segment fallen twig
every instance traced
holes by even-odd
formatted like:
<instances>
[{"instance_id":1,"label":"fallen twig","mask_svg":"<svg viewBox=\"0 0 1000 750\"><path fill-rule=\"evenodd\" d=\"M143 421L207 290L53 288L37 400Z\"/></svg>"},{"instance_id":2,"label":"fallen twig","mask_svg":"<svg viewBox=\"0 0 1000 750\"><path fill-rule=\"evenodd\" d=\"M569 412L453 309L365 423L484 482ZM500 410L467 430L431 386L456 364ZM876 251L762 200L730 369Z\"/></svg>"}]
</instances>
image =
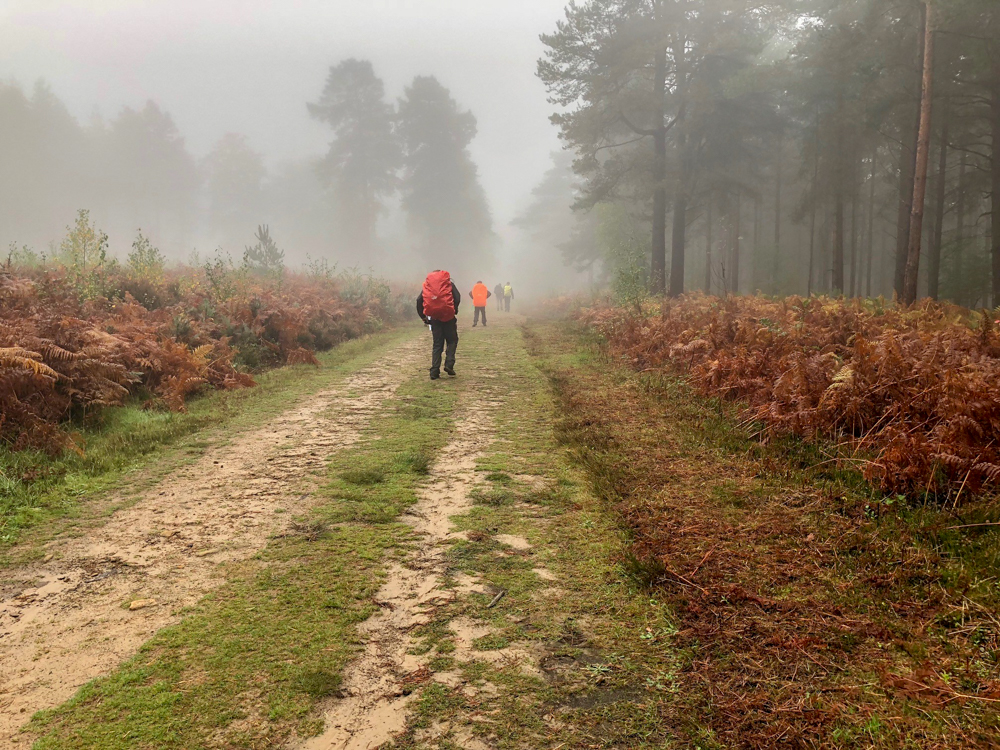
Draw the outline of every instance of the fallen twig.
<instances>
[{"instance_id":1,"label":"fallen twig","mask_svg":"<svg viewBox=\"0 0 1000 750\"><path fill-rule=\"evenodd\" d=\"M505 596L506 592L505 590L501 590L492 600L487 606L486 609L491 609Z\"/></svg>"},{"instance_id":2,"label":"fallen twig","mask_svg":"<svg viewBox=\"0 0 1000 750\"><path fill-rule=\"evenodd\" d=\"M672 575L678 579L683 583L687 585L691 586L697 589L707 596L709 592L705 589L690 581L683 576L668 568L666 572Z\"/></svg>"},{"instance_id":3,"label":"fallen twig","mask_svg":"<svg viewBox=\"0 0 1000 750\"><path fill-rule=\"evenodd\" d=\"M951 530L967 528L982 527L987 527L1000 526L1000 522L983 522L985 523L980 523L957 525L953 526L945 527L945 530Z\"/></svg>"},{"instance_id":4,"label":"fallen twig","mask_svg":"<svg viewBox=\"0 0 1000 750\"><path fill-rule=\"evenodd\" d=\"M689 577L694 577L715 550L714 546L713 548L706 553L702 559L694 569L689 575Z\"/></svg>"}]
</instances>

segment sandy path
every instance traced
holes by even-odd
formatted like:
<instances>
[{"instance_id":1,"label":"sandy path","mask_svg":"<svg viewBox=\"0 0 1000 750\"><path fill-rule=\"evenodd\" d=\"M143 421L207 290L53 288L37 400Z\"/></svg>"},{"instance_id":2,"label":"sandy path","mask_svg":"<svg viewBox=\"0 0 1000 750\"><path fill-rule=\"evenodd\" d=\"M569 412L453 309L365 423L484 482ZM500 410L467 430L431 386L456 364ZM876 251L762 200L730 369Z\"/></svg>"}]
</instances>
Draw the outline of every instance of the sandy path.
<instances>
[{"instance_id":1,"label":"sandy path","mask_svg":"<svg viewBox=\"0 0 1000 750\"><path fill-rule=\"evenodd\" d=\"M418 337L325 391L313 395L257 430L245 433L145 492L137 503L114 514L105 525L80 538L59 540L49 545L53 558L39 565L6 571L0 590L0 748L18 748L31 743L17 731L35 711L62 703L91 678L110 672L131 655L155 631L178 620L177 611L192 604L224 580L218 563L247 558L266 544L268 537L286 527L295 513L309 506L306 479L324 466L328 455L353 443L381 404L426 357L425 342ZM156 601L133 611L122 605L139 600Z\"/></svg>"},{"instance_id":2,"label":"sandy path","mask_svg":"<svg viewBox=\"0 0 1000 750\"><path fill-rule=\"evenodd\" d=\"M428 484L419 492L420 500L403 518L420 536L417 548L402 565L392 565L386 581L375 597L380 611L359 627L366 640L365 651L345 669L344 697L330 701L324 712L325 730L321 735L294 744L296 750L372 750L405 730L409 705L418 693L405 694L404 686L432 679L451 685L462 681L456 673L429 673L426 664L434 655L415 656L407 653L413 644L410 630L431 620L435 607L452 601L457 594L478 586L475 579L465 580L458 591L443 586L447 563L445 556L451 539L464 538L464 534L454 532L450 518L471 508L470 492L477 481L475 469L477 460L489 443L493 428L493 413L501 404L480 394L460 404L456 435L432 466ZM477 623L452 621L458 647L454 655L462 661L472 660L471 641L482 634ZM468 750L488 750L488 746L468 733L453 734L451 741ZM475 655L493 661L519 660L527 655L508 649Z\"/></svg>"}]
</instances>

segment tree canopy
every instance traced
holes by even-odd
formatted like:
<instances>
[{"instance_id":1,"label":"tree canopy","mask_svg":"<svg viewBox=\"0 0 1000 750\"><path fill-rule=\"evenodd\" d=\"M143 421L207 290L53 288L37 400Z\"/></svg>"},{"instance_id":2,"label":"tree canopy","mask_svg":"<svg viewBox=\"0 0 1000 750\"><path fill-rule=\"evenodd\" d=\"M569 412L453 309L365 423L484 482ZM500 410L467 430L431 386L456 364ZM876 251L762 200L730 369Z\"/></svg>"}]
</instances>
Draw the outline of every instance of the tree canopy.
<instances>
[{"instance_id":1,"label":"tree canopy","mask_svg":"<svg viewBox=\"0 0 1000 750\"><path fill-rule=\"evenodd\" d=\"M850 295L902 293L908 258L921 295L945 295L969 305L1000 302L1000 211L993 208L1000 186L1000 10L989 0L934 1L815 0L763 2L756 0L588 0L570 3L554 32L541 38L547 49L537 69L557 109L552 116L583 180L579 205L618 204L647 226L650 291L675 294L695 286L717 291L836 292ZM926 8L934 10L929 34L924 35ZM928 190L918 189L926 171ZM671 261L666 263L669 225Z\"/></svg>"},{"instance_id":2,"label":"tree canopy","mask_svg":"<svg viewBox=\"0 0 1000 750\"><path fill-rule=\"evenodd\" d=\"M488 258L493 237L491 216L484 192L479 182L477 169L468 148L477 131L476 119L471 112L461 110L446 88L436 78L418 76L406 88L398 106L398 129L404 152L404 166L401 185L403 207L407 213L421 250L429 262L437 266L458 269L480 268Z\"/></svg>"},{"instance_id":3,"label":"tree canopy","mask_svg":"<svg viewBox=\"0 0 1000 750\"><path fill-rule=\"evenodd\" d=\"M329 125L335 134L325 159L319 165L320 174L332 189L340 227L346 235L349 244L370 260L376 248L376 227L378 216L384 209L384 199L396 190L401 154L393 126L394 110L386 100L383 82L375 74L372 64L367 60L347 59L330 69L322 94L317 102L308 105L309 112L315 118Z\"/></svg>"}]
</instances>

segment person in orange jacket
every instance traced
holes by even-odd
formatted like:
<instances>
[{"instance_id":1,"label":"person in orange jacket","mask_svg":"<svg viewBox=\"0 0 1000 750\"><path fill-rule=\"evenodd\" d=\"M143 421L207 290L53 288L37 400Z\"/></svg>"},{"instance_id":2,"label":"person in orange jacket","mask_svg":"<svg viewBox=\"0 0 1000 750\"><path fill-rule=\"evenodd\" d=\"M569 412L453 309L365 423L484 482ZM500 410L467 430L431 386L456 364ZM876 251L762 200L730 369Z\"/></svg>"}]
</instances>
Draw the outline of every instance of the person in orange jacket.
<instances>
[{"instance_id":1,"label":"person in orange jacket","mask_svg":"<svg viewBox=\"0 0 1000 750\"><path fill-rule=\"evenodd\" d=\"M477 281L470 294L473 301L474 309L474 320L473 327L477 326L481 314L484 328L487 325L486 312L486 306L488 298L493 295L491 293L482 281Z\"/></svg>"}]
</instances>

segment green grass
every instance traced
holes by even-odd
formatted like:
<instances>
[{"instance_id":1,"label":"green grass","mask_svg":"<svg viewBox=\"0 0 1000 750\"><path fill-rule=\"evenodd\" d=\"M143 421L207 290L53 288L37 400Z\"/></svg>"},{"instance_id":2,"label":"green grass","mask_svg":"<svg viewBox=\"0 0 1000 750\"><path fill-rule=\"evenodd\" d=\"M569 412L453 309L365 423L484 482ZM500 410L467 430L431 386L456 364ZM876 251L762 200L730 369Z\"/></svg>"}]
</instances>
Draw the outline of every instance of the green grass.
<instances>
[{"instance_id":1,"label":"green grass","mask_svg":"<svg viewBox=\"0 0 1000 750\"><path fill-rule=\"evenodd\" d=\"M497 398L504 404L496 419L495 439L476 464L482 483L473 491L474 507L455 519L457 529L471 532L469 540L454 541L447 554L452 575L476 575L485 589L438 610L434 621L414 631L415 653L441 654L428 663L433 671L460 671L471 686L497 688L470 698L458 690L433 683L422 689L404 735L393 744L393 748L458 747L456 734L446 734L434 746L418 739L421 731L448 722L475 734L494 748L599 747L670 748L673 739L658 715L657 702L669 697L669 678L689 656L671 647L676 625L670 608L649 597L618 564L628 542L554 432L555 406L549 381L527 349L520 329L495 327L488 339L478 339L484 357L503 352L496 380L481 386L483 398ZM489 625L492 632L473 642L473 661L461 662L453 658L454 645L448 622L461 615ZM540 679L515 666L485 662L491 651L509 648L527 650L547 666L554 661L571 666ZM527 552L513 551L495 539L500 533L522 536L533 545ZM554 582L541 579L532 569L545 568L557 577ZM501 589L506 594L491 610L486 607ZM469 722L476 712L489 717L489 722ZM643 638L648 628L659 635L652 641Z\"/></svg>"},{"instance_id":2,"label":"green grass","mask_svg":"<svg viewBox=\"0 0 1000 750\"><path fill-rule=\"evenodd\" d=\"M68 452L54 458L37 451L11 451L0 447L0 566L42 554L38 549L23 549L15 556L10 549L30 530L40 531L50 520L79 518L89 512L88 501L121 489L127 476L129 492L140 489L238 432L249 429L288 408L296 400L334 382L377 358L391 347L414 335L412 329L400 329L355 340L320 355L320 368L304 365L281 368L260 375L257 388L231 392L213 391L191 401L183 414L145 409L139 403L103 410L93 424L67 426L79 432L86 446L83 456ZM92 510L107 512L106 506Z\"/></svg>"},{"instance_id":3,"label":"green grass","mask_svg":"<svg viewBox=\"0 0 1000 750\"><path fill-rule=\"evenodd\" d=\"M315 701L338 690L344 667L359 646L354 627L373 613L372 596L378 588L384 555L399 542L395 529L354 526L331 529L315 541L292 537L272 542L257 559L230 568L225 585L191 610L178 625L164 629L142 647L138 654L109 677L89 682L68 704L36 715L27 730L42 733L34 746L37 750L79 748L94 750L143 747L192 749L209 746L211 738L219 738L222 746L253 747L282 741L293 729L308 735L321 728L310 714Z\"/></svg>"},{"instance_id":4,"label":"green grass","mask_svg":"<svg viewBox=\"0 0 1000 750\"><path fill-rule=\"evenodd\" d=\"M88 684L69 704L38 715L28 729L39 734L37 748L172 748L276 746L295 733L306 735L320 731L315 702L339 688L346 664L357 649L356 624L372 612L371 600L389 560L402 558L409 546L409 532L396 520L412 503L433 459L451 437L461 394L499 403L493 439L476 464L482 481L473 494L474 506L455 521L471 538L454 542L447 551L449 573L477 575L487 589L438 608L434 621L414 631L413 654L423 654L433 672L457 672L484 692L475 698L435 682L419 687L407 733L395 747L422 747L416 733L446 719L461 727L475 711L489 712L491 723L466 727L499 748L588 746L599 736L608 747L664 748L673 741L657 716L657 704L671 696L672 678L690 656L672 646L676 626L672 611L641 588L620 563L627 540L553 431L554 405L548 379L528 353L519 329L495 326L484 336L464 336L458 363L501 361L494 379L480 379L461 368L459 380L429 383L421 377L403 384L354 446L331 457L313 512L296 525L297 534L272 541L255 559L230 567L225 585L184 616L182 622L157 634L134 659L112 675ZM459 659L449 620L465 615L488 624L491 632L474 642L474 658L529 646L536 655L570 665L545 681L514 666ZM520 535L531 541L530 551L513 550L497 541L498 534ZM460 746L456 736L437 741L438 750ZM532 569L547 568L558 580L544 581ZM492 609L485 608L500 589L506 594ZM558 708L559 726L545 719Z\"/></svg>"},{"instance_id":5,"label":"green grass","mask_svg":"<svg viewBox=\"0 0 1000 750\"><path fill-rule=\"evenodd\" d=\"M831 601L843 601L847 613L887 606L857 573L872 544L893 561L898 552L932 548L943 575L931 585L966 586L970 598L993 603L997 588L987 565L997 566L996 533L947 529L956 522L930 509L883 508L870 517L858 506L878 501L854 471L817 463L818 449L798 441L761 444L740 424L732 404L695 398L682 380L635 374L606 361L592 336L576 331L496 326L474 334L463 331L456 380L408 380L382 406L357 444L333 456L314 496L317 505L290 536L274 540L254 559L228 567L226 584L153 639L118 672L89 684L68 704L37 716L28 729L39 734L37 748L263 748L321 730L315 703L339 689L348 663L358 647L356 625L373 611L372 600L389 561L404 561L413 539L399 518L413 503L435 457L452 437L461 406L480 398L496 403L492 442L483 446L471 508L453 521L469 537L448 543L446 586L472 574L484 589L435 608L433 621L413 630L411 649L434 672L460 673L467 683L459 688L431 682L415 687L406 732L391 744L395 748L459 748L461 733L473 733L493 748L723 748L729 743L709 692L692 677L706 666L738 670L740 654L692 637L684 605L650 562L630 555L632 533L616 510L627 471L639 471L622 446L593 429L591 445L575 443L565 414L559 414L553 385L597 372L601 389L637 388L649 414L666 415L662 433L637 420L651 434L624 436L669 444L670 454L707 470L702 479L675 480L669 460L656 480L674 493L694 492L727 519L751 512L766 499L808 491L829 501L822 511L861 520L829 575ZM901 723L933 710L926 705L882 700L876 677L862 670L847 674L870 682L822 739L834 747L901 747L917 736ZM450 623L461 616L489 626L469 655L459 649ZM944 650L966 623L926 623L934 649ZM948 713L966 731L978 723L988 733L983 707L969 703ZM540 677L500 658L507 651L529 652L543 670ZM961 636L981 639L983 669L995 669L995 632ZM795 582L774 583L767 595L794 605ZM513 549L496 538L503 533L527 538L530 550ZM946 737L941 722L927 720L927 743ZM838 691L816 692L817 705L838 701ZM791 504L788 511L810 523L814 511ZM822 681L805 665L796 684ZM740 483L735 467L749 466L757 471ZM431 741L421 731L446 726L443 736ZM855 647L843 633L845 664ZM815 654L823 659L836 644L827 644ZM966 519L991 518L986 509ZM913 597L929 583L916 580ZM733 627L744 615L733 610Z\"/></svg>"},{"instance_id":6,"label":"green grass","mask_svg":"<svg viewBox=\"0 0 1000 750\"><path fill-rule=\"evenodd\" d=\"M403 384L381 418L374 421L361 447L336 454L331 458L329 479L320 490L319 496L334 501L325 505L320 512L329 523L383 524L392 522L408 507L416 501L415 489L427 474L433 456L449 440L458 391L447 382L436 385L419 378Z\"/></svg>"},{"instance_id":7,"label":"green grass","mask_svg":"<svg viewBox=\"0 0 1000 750\"><path fill-rule=\"evenodd\" d=\"M278 746L293 734L308 736L319 732L323 725L314 708L317 701L339 690L345 666L360 646L355 626L374 612L373 600L388 561L402 555L409 546L409 529L395 520L414 501L430 459L449 438L458 390L445 384L429 384L423 377L402 383L393 398L384 402L357 444L332 456L313 511L293 527L295 534L272 540L255 558L228 568L226 583L185 614L181 623L163 630L143 646L140 653L112 675L91 682L65 705L36 715L27 730L40 735L34 747L109 750L142 747L163 749Z\"/></svg>"}]
</instances>

